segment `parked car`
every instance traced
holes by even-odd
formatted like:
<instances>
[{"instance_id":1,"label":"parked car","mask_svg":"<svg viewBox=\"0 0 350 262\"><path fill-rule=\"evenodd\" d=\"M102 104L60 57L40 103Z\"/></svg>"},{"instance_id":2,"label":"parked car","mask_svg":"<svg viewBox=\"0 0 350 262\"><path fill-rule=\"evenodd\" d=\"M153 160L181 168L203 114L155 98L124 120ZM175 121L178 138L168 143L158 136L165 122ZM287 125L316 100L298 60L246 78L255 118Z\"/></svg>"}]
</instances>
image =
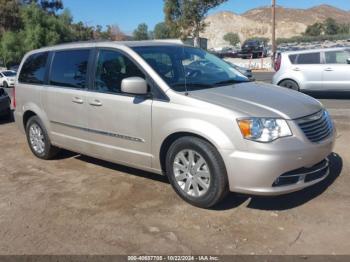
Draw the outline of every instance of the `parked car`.
<instances>
[{"instance_id":1,"label":"parked car","mask_svg":"<svg viewBox=\"0 0 350 262\"><path fill-rule=\"evenodd\" d=\"M265 41L261 40L248 40L243 43L241 51L239 55L243 58L251 58L249 57L255 58L262 57L266 57L268 53L268 47Z\"/></svg>"},{"instance_id":2,"label":"parked car","mask_svg":"<svg viewBox=\"0 0 350 262\"><path fill-rule=\"evenodd\" d=\"M4 87L5 88L13 87L14 85L16 76L16 72L14 71L7 70L5 71L1 71L0 74L0 86Z\"/></svg>"},{"instance_id":3,"label":"parked car","mask_svg":"<svg viewBox=\"0 0 350 262\"><path fill-rule=\"evenodd\" d=\"M234 68L245 76L251 81L255 81L255 78L254 77L251 69L239 66L231 62L225 60L226 62Z\"/></svg>"},{"instance_id":4,"label":"parked car","mask_svg":"<svg viewBox=\"0 0 350 262\"><path fill-rule=\"evenodd\" d=\"M279 85L291 89L299 91L350 91L350 48L331 48L327 49L321 49L287 52L278 54L275 64L275 68L276 72L273 77L273 84Z\"/></svg>"},{"instance_id":5,"label":"parked car","mask_svg":"<svg viewBox=\"0 0 350 262\"><path fill-rule=\"evenodd\" d=\"M332 151L335 137L332 121L326 110L317 100L290 90L260 83L253 83L225 62L204 50L184 45L153 41L111 42L66 44L33 51L25 55L20 67L15 93L15 117L17 125L26 134L29 146L34 155L42 159L50 159L62 148L101 159L168 176L170 183L179 196L193 205L208 208L221 201L229 191L261 195L277 195L296 191L315 184L327 177L329 170L328 156ZM192 63L199 60L203 61L194 68Z\"/></svg>"},{"instance_id":6,"label":"parked car","mask_svg":"<svg viewBox=\"0 0 350 262\"><path fill-rule=\"evenodd\" d=\"M0 88L0 116L1 118L5 117L9 118L12 114L10 104L11 106L11 102L9 97L5 90L2 88Z\"/></svg>"},{"instance_id":7,"label":"parked car","mask_svg":"<svg viewBox=\"0 0 350 262\"><path fill-rule=\"evenodd\" d=\"M236 50L231 48L225 48L219 51L211 51L211 53L219 57L220 58L224 58L228 57L231 58L235 58L239 57L239 51Z\"/></svg>"}]
</instances>

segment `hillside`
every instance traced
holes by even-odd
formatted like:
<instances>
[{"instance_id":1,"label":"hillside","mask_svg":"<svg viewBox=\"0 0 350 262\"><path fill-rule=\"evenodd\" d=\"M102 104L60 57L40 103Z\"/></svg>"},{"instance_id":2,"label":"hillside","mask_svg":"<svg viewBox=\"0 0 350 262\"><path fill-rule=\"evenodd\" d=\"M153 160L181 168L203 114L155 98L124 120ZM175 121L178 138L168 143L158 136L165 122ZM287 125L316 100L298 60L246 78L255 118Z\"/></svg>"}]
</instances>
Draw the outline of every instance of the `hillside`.
<instances>
[{"instance_id":1,"label":"hillside","mask_svg":"<svg viewBox=\"0 0 350 262\"><path fill-rule=\"evenodd\" d=\"M227 32L233 32L238 33L242 41L250 37L256 36L267 37L271 36L271 7L262 7L260 8L252 9L241 15L238 15L232 12L227 11L221 12L208 16L205 20L208 26L202 36L209 39L209 48L228 45L222 38ZM346 11L327 5L321 5L308 9L299 9L285 8L280 6L276 7L277 37L291 37L303 33L308 25L310 25L316 22L321 22L330 17L334 18L338 23L350 23L350 12Z\"/></svg>"},{"instance_id":2,"label":"hillside","mask_svg":"<svg viewBox=\"0 0 350 262\"><path fill-rule=\"evenodd\" d=\"M350 23L350 12L345 11L329 5L322 5L307 9L300 9L284 8L280 6L276 7L276 21L293 22L297 22L308 25L316 22L320 22L326 19L331 16L335 20L340 23ZM262 8L252 9L241 15L244 17L258 22L270 23L271 19L271 7L263 7Z\"/></svg>"}]
</instances>

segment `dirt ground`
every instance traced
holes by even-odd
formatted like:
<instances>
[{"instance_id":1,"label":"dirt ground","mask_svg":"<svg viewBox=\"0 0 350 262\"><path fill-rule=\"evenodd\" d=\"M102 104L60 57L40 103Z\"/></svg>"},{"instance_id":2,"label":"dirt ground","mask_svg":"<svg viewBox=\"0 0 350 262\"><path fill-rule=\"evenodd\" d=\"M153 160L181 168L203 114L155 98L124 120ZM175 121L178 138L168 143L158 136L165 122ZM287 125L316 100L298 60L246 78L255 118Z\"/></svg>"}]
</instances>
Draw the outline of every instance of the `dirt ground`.
<instances>
[{"instance_id":1,"label":"dirt ground","mask_svg":"<svg viewBox=\"0 0 350 262\"><path fill-rule=\"evenodd\" d=\"M176 196L166 178L68 152L63 153L54 161L44 161L34 158L26 144L25 137L17 129L14 123L4 121L0 123L0 254L175 254L330 254L350 254L350 145L350 114L340 109L334 115L338 131L337 143L331 161L331 174L328 179L317 185L299 192L284 196L271 198L252 197L232 194L220 205L212 210L199 209L189 205Z\"/></svg>"}]
</instances>

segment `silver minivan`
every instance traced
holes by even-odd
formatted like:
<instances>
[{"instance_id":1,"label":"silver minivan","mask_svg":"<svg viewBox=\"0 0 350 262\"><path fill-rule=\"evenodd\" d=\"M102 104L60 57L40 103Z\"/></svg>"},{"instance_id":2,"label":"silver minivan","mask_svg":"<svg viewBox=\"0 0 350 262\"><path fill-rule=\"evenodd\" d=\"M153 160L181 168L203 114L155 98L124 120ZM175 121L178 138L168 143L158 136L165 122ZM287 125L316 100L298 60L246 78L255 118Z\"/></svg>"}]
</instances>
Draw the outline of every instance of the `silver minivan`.
<instances>
[{"instance_id":1,"label":"silver minivan","mask_svg":"<svg viewBox=\"0 0 350 262\"><path fill-rule=\"evenodd\" d=\"M273 84L278 85L299 91L350 91L350 47L348 48L336 48L320 49L299 51L287 52L278 54L275 65L276 74L273 77Z\"/></svg>"},{"instance_id":2,"label":"silver minivan","mask_svg":"<svg viewBox=\"0 0 350 262\"><path fill-rule=\"evenodd\" d=\"M17 125L26 134L29 146L34 155L42 159L50 159L62 148L101 159L160 174L165 174L180 197L194 205L206 208L213 206L224 198L229 191L259 195L276 195L296 191L319 182L329 175L328 157L334 145L335 131L329 114L317 100L303 94L271 85L251 82L226 62L203 50L179 44L153 41L135 42L109 42L68 44L36 50L26 54L20 66L15 88L15 117Z\"/></svg>"}]
</instances>

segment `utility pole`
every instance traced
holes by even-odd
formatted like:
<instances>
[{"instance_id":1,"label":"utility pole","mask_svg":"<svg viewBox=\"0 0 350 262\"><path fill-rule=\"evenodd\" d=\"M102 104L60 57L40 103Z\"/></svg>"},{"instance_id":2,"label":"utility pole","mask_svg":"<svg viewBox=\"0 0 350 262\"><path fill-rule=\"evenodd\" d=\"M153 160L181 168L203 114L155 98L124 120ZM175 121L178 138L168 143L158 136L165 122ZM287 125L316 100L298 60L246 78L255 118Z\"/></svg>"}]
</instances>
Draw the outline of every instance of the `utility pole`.
<instances>
[{"instance_id":1,"label":"utility pole","mask_svg":"<svg viewBox=\"0 0 350 262\"><path fill-rule=\"evenodd\" d=\"M272 50L273 55L272 57L274 63L276 56L276 0L272 0Z\"/></svg>"}]
</instances>

